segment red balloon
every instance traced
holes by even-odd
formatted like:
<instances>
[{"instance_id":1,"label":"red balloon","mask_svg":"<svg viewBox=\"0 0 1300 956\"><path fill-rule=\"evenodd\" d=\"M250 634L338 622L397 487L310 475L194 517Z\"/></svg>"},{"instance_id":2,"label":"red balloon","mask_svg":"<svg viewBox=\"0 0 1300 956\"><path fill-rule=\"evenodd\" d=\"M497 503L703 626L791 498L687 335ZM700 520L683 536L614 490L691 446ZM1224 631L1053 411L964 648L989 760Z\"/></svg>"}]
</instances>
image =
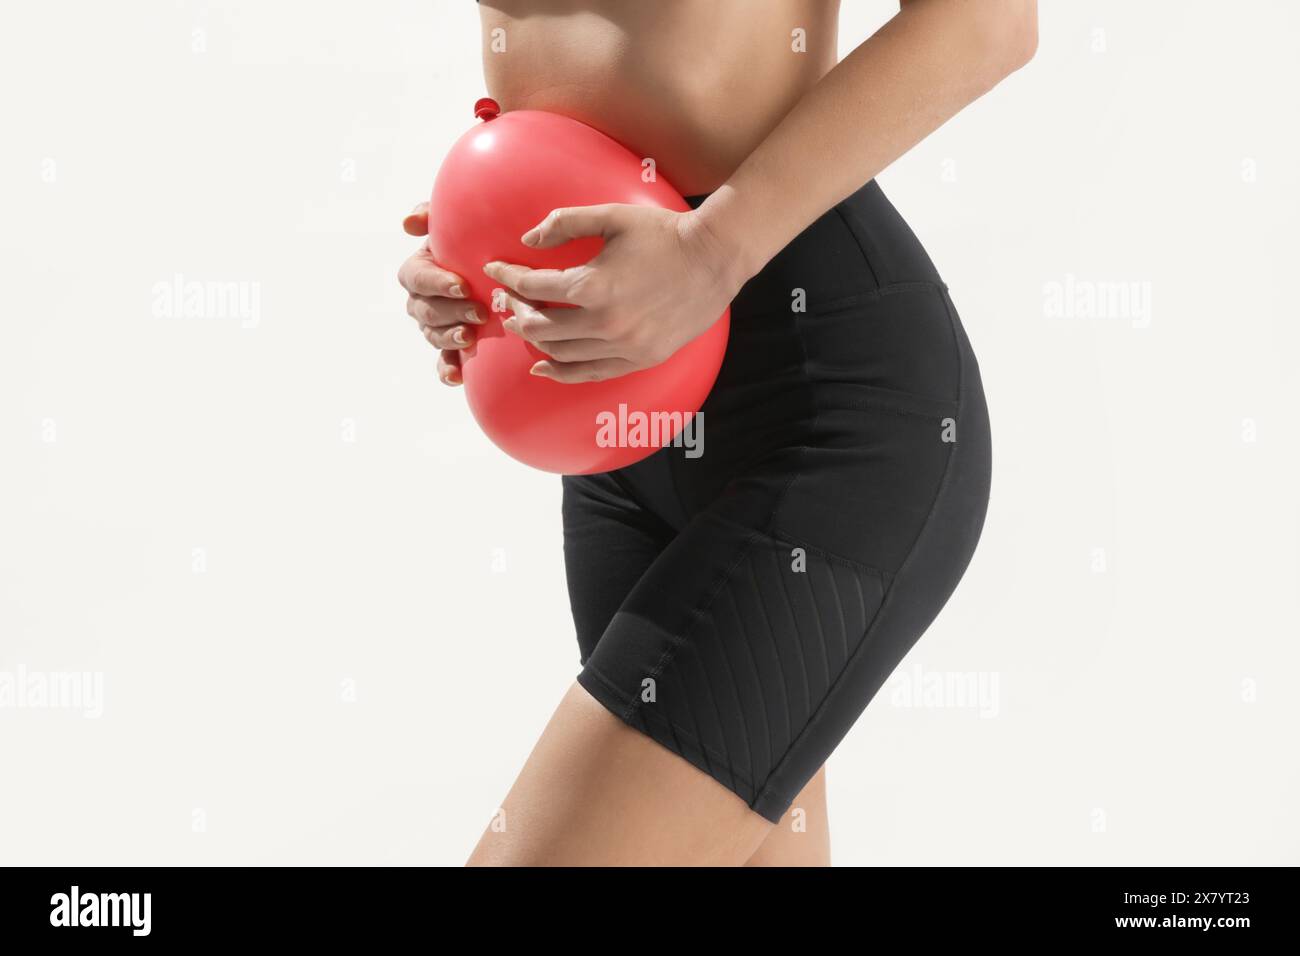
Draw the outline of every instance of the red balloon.
<instances>
[{"instance_id":1,"label":"red balloon","mask_svg":"<svg viewBox=\"0 0 1300 956\"><path fill-rule=\"evenodd\" d=\"M492 310L492 291L500 286L481 271L486 262L497 260L538 268L568 268L592 259L604 244L599 237L582 238L552 249L531 249L519 239L554 208L609 203L641 204L685 212L689 207L675 189L660 177L644 182L641 159L617 142L577 120L539 111L500 112L496 102L480 99L474 112L483 121L457 140L439 170L431 197L429 247L435 262L467 280L469 295ZM488 437L512 457L540 470L569 474L591 474L625 467L654 453L703 403L715 381L728 341L729 309L710 328L659 365L603 382L564 384L529 374L530 367L547 356L501 326L504 313L492 313L471 347L462 353L463 379L471 411ZM634 427L645 422L659 423L645 432Z\"/></svg>"}]
</instances>

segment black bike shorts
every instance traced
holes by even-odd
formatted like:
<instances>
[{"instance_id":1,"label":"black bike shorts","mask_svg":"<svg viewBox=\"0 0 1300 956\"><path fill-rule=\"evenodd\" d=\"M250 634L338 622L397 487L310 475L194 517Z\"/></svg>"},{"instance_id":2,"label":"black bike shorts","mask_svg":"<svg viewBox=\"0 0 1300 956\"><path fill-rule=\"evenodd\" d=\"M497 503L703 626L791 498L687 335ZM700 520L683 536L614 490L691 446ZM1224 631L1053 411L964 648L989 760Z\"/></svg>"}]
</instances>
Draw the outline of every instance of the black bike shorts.
<instances>
[{"instance_id":1,"label":"black bike shorts","mask_svg":"<svg viewBox=\"0 0 1300 956\"><path fill-rule=\"evenodd\" d=\"M662 448L635 465L611 473L563 477L564 555L581 661L580 685L615 715L712 776L769 821L778 821L951 595L973 554L986 514L991 466L989 422L976 358L944 285L920 243L873 181L820 217L743 287L732 305L730 341L720 375L702 411L702 446Z\"/></svg>"}]
</instances>

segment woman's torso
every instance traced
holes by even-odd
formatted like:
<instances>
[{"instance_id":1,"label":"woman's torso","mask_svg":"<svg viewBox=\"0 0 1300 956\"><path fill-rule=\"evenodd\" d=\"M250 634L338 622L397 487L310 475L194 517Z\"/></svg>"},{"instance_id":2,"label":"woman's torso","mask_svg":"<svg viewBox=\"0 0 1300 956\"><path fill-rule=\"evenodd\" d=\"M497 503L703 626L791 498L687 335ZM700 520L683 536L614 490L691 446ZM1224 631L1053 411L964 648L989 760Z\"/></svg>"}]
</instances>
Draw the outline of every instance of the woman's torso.
<instances>
[{"instance_id":1,"label":"woman's torso","mask_svg":"<svg viewBox=\"0 0 1300 956\"><path fill-rule=\"evenodd\" d=\"M606 133L641 155L654 159L660 172L684 195L707 193L720 185L802 97L836 62L838 0L653 0L486 0L481 5L484 70L489 94L506 109L540 109L573 117Z\"/></svg>"},{"instance_id":2,"label":"woman's torso","mask_svg":"<svg viewBox=\"0 0 1300 956\"><path fill-rule=\"evenodd\" d=\"M660 454L624 472L647 493L668 487L688 499L682 520L758 461L774 455L778 461L804 447L868 447L900 413L930 424L957 401L959 353L942 281L918 239L873 181L819 217L741 289L732 305L730 342L722 369L705 406L709 451L703 463ZM835 61L838 0L483 0L484 54L488 91L506 109L543 109L580 119L656 161L660 171L682 194L697 195L715 190ZM796 29L805 30L807 53L793 52ZM867 406L890 409L883 416L862 411Z\"/></svg>"}]
</instances>

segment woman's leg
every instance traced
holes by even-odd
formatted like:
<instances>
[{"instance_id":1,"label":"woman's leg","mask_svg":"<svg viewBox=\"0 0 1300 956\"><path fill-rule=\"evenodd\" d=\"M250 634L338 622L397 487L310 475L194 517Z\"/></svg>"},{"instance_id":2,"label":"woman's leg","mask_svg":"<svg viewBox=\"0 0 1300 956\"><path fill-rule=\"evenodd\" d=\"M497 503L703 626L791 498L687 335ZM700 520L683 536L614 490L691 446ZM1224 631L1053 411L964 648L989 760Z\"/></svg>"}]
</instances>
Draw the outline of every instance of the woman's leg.
<instances>
[{"instance_id":1,"label":"woman's leg","mask_svg":"<svg viewBox=\"0 0 1300 956\"><path fill-rule=\"evenodd\" d=\"M745 865L753 867L822 867L830 865L830 842L826 795L826 773L824 765L798 795L791 807L774 827Z\"/></svg>"},{"instance_id":2,"label":"woman's leg","mask_svg":"<svg viewBox=\"0 0 1300 956\"><path fill-rule=\"evenodd\" d=\"M745 864L773 824L748 808L744 800L672 751L627 724L575 683L561 702L505 800L468 861L470 865L564 865ZM565 476L563 507L566 570L581 659L585 664L629 593L675 537L676 531L629 497L617 476ZM689 560L675 563L689 570Z\"/></svg>"},{"instance_id":3,"label":"woman's leg","mask_svg":"<svg viewBox=\"0 0 1300 956\"><path fill-rule=\"evenodd\" d=\"M697 768L616 717L575 683L564 697L499 810L472 853L467 865L528 866L642 865L739 866L751 858L772 830L772 823L748 808L742 799Z\"/></svg>"},{"instance_id":4,"label":"woman's leg","mask_svg":"<svg viewBox=\"0 0 1300 956\"><path fill-rule=\"evenodd\" d=\"M747 809L739 799L701 772L614 718L575 684L562 702L501 808L478 843L467 865L737 865L771 867L830 866L830 850L824 767L816 774L775 827Z\"/></svg>"}]
</instances>

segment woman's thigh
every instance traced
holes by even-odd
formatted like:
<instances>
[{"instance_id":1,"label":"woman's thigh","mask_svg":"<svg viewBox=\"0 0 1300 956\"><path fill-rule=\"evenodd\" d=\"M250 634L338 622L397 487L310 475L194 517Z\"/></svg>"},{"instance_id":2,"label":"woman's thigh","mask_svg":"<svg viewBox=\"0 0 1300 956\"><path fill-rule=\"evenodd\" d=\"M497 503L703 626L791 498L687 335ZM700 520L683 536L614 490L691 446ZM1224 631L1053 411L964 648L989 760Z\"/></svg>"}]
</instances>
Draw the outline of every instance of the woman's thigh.
<instances>
[{"instance_id":1,"label":"woman's thigh","mask_svg":"<svg viewBox=\"0 0 1300 956\"><path fill-rule=\"evenodd\" d=\"M772 825L749 809L745 802L707 775L618 719L575 683L565 695L498 812L476 847L467 865L511 866L740 865L753 857Z\"/></svg>"}]
</instances>

